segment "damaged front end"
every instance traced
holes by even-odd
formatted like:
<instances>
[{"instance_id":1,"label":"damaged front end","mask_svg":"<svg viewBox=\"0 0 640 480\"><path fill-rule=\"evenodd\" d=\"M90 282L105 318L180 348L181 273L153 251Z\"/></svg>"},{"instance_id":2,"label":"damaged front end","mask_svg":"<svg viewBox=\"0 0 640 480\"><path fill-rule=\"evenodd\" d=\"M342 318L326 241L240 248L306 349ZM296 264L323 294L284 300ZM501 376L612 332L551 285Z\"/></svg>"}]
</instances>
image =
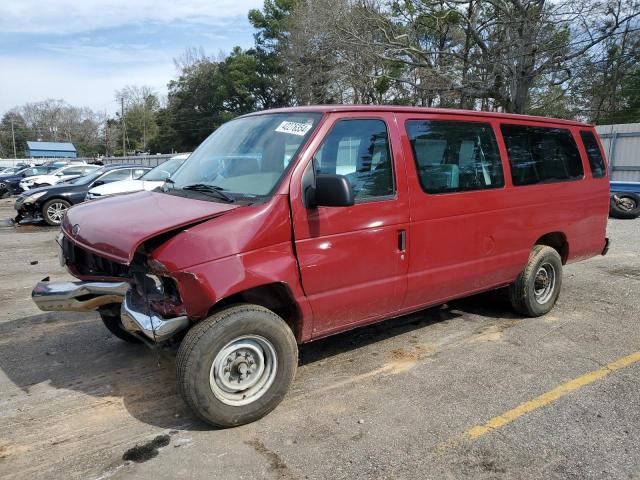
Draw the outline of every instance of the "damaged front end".
<instances>
[{"instance_id":1,"label":"damaged front end","mask_svg":"<svg viewBox=\"0 0 640 480\"><path fill-rule=\"evenodd\" d=\"M136 335L141 335L154 342L163 342L189 326L189 321L175 281L158 262L148 262L143 246L136 254L133 262L129 265L120 264L94 254L74 244L61 233L57 240L60 247L59 257L61 265L66 267L75 277L88 279L86 281L64 282L50 282L48 277L39 282L32 291L32 299L41 311L66 311L117 310L119 304L122 329Z\"/></svg>"}]
</instances>

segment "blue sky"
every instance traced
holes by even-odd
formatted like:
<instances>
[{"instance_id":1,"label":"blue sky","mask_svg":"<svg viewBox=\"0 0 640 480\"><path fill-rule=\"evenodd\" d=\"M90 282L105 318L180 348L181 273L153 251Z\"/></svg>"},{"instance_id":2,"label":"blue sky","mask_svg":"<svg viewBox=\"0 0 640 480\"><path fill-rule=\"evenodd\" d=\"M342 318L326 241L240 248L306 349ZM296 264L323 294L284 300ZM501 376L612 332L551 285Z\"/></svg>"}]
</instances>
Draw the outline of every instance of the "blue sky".
<instances>
[{"instance_id":1,"label":"blue sky","mask_svg":"<svg viewBox=\"0 0 640 480\"><path fill-rule=\"evenodd\" d=\"M72 104L112 113L118 108L113 92L127 85L149 85L160 94L166 94L166 83L177 74L172 60L190 47L202 47L206 53L214 56L221 52L229 52L236 44L246 49L253 44L253 30L247 19L248 9L261 7L264 0L49 0L9 0L0 2L0 104L0 114L17 105L49 98L63 99Z\"/></svg>"}]
</instances>

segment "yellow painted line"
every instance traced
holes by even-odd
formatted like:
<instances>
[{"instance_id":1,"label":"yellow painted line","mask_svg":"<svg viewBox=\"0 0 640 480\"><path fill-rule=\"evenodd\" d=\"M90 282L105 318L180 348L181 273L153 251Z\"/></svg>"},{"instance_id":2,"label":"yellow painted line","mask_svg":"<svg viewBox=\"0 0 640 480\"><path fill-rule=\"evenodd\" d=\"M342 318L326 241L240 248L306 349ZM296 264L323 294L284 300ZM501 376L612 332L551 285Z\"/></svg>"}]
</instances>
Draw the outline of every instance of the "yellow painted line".
<instances>
[{"instance_id":1,"label":"yellow painted line","mask_svg":"<svg viewBox=\"0 0 640 480\"><path fill-rule=\"evenodd\" d=\"M636 352L616 360L597 370L585 374L567 382L553 389L502 414L491 419L484 424L475 426L465 432L463 436L471 439L475 439L483 435L506 425L528 413L543 407L574 391L605 377L615 371L633 364L640 361L640 352Z\"/></svg>"}]
</instances>

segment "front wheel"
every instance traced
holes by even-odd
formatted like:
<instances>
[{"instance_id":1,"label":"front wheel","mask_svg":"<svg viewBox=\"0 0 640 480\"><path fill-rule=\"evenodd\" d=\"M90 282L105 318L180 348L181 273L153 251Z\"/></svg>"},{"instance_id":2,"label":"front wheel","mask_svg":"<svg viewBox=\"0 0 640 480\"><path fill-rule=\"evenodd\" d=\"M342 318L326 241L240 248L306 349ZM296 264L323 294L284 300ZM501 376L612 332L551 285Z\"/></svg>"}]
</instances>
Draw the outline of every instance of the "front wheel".
<instances>
[{"instance_id":1,"label":"front wheel","mask_svg":"<svg viewBox=\"0 0 640 480\"><path fill-rule=\"evenodd\" d=\"M100 316L106 328L116 337L128 343L139 344L143 342L141 340L124 329L121 322L121 315L112 309L106 309L106 308L99 311Z\"/></svg>"},{"instance_id":2,"label":"front wheel","mask_svg":"<svg viewBox=\"0 0 640 480\"><path fill-rule=\"evenodd\" d=\"M530 254L528 262L525 268L509 288L509 297L514 309L524 315L531 317L541 316L549 312L555 304L559 295L562 283L562 263L561 258L557 251L551 247L543 245L535 245Z\"/></svg>"},{"instance_id":3,"label":"front wheel","mask_svg":"<svg viewBox=\"0 0 640 480\"><path fill-rule=\"evenodd\" d=\"M257 420L271 411L281 402L294 378L297 366L298 352L296 341L292 331L283 319L268 309L256 305L242 304L221 310L192 328L186 335L180 346L176 360L178 381L182 395L186 402L201 419L217 427L229 427L241 425Z\"/></svg>"},{"instance_id":4,"label":"front wheel","mask_svg":"<svg viewBox=\"0 0 640 480\"><path fill-rule=\"evenodd\" d=\"M61 223L67 210L69 209L71 205L68 201L60 199L53 199L46 202L43 207L42 212L43 218L45 222L49 225L54 226L59 226Z\"/></svg>"}]
</instances>

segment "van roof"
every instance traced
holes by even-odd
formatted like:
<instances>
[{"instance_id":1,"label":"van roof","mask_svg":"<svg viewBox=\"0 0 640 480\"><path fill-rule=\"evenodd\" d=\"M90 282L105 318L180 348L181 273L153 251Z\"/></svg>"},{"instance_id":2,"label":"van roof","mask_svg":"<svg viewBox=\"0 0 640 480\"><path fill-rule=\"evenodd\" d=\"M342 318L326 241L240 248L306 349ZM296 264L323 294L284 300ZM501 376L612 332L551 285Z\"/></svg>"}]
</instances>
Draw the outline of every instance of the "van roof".
<instances>
[{"instance_id":1,"label":"van roof","mask_svg":"<svg viewBox=\"0 0 640 480\"><path fill-rule=\"evenodd\" d=\"M546 117L516 114L444 108L434 108L407 106L386 105L316 105L312 106L290 107L266 110L253 113L248 115L271 113L317 112L325 113L344 112L387 112L408 113L462 115L477 117L481 117L529 121L576 126L593 126L588 124L572 120L550 118Z\"/></svg>"}]
</instances>

